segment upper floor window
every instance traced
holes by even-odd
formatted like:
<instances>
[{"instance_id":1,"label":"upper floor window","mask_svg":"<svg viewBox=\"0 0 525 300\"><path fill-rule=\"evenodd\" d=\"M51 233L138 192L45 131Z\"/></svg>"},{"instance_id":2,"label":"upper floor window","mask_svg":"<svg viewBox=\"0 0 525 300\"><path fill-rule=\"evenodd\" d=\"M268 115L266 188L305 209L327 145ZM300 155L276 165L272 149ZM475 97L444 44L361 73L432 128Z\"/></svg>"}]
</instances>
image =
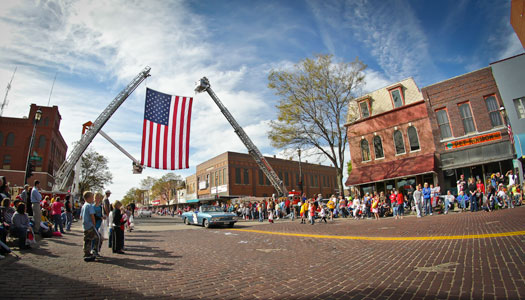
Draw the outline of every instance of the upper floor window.
<instances>
[{"instance_id":1,"label":"upper floor window","mask_svg":"<svg viewBox=\"0 0 525 300\"><path fill-rule=\"evenodd\" d=\"M373 141L375 156L376 159L385 157L384 156L384 154L381 137L379 136L374 136Z\"/></svg>"},{"instance_id":2,"label":"upper floor window","mask_svg":"<svg viewBox=\"0 0 525 300\"><path fill-rule=\"evenodd\" d=\"M41 149L45 148L46 140L45 136L43 135L42 134L39 138L38 144L38 148L42 148Z\"/></svg>"},{"instance_id":3,"label":"upper floor window","mask_svg":"<svg viewBox=\"0 0 525 300\"><path fill-rule=\"evenodd\" d=\"M489 112L489 116L491 121L492 127L502 126L503 124L502 122L498 104L495 95L492 95L485 98L486 105Z\"/></svg>"},{"instance_id":4,"label":"upper floor window","mask_svg":"<svg viewBox=\"0 0 525 300\"><path fill-rule=\"evenodd\" d=\"M12 161L11 155L4 155L3 164L6 165L10 165L11 163L11 159Z\"/></svg>"},{"instance_id":5,"label":"upper floor window","mask_svg":"<svg viewBox=\"0 0 525 300\"><path fill-rule=\"evenodd\" d=\"M0 132L0 146L4 145L3 144L3 134L4 133Z\"/></svg>"},{"instance_id":6,"label":"upper floor window","mask_svg":"<svg viewBox=\"0 0 525 300\"><path fill-rule=\"evenodd\" d=\"M250 183L249 178L249 171L248 169L244 169L244 184L248 184Z\"/></svg>"},{"instance_id":7,"label":"upper floor window","mask_svg":"<svg viewBox=\"0 0 525 300\"><path fill-rule=\"evenodd\" d=\"M518 98L513 100L516 110L519 120L525 118L525 97L521 97L523 98ZM1 142L1 138L0 140Z\"/></svg>"},{"instance_id":8,"label":"upper floor window","mask_svg":"<svg viewBox=\"0 0 525 300\"><path fill-rule=\"evenodd\" d=\"M264 175L262 171L260 169L258 172L259 181L259 185L262 185L260 186L264 185Z\"/></svg>"},{"instance_id":9,"label":"upper floor window","mask_svg":"<svg viewBox=\"0 0 525 300\"><path fill-rule=\"evenodd\" d=\"M369 145L368 141L366 139L362 139L360 144L362 156L362 161L370 161L371 159Z\"/></svg>"},{"instance_id":10,"label":"upper floor window","mask_svg":"<svg viewBox=\"0 0 525 300\"><path fill-rule=\"evenodd\" d=\"M360 102L359 103L360 111L361 115L361 118L366 118L370 116L370 104L369 100L365 100Z\"/></svg>"},{"instance_id":11,"label":"upper floor window","mask_svg":"<svg viewBox=\"0 0 525 300\"><path fill-rule=\"evenodd\" d=\"M441 138L442 139L446 139L452 137L452 132L450 126L448 115L446 109L436 110L436 115L439 128L440 128Z\"/></svg>"},{"instance_id":12,"label":"upper floor window","mask_svg":"<svg viewBox=\"0 0 525 300\"><path fill-rule=\"evenodd\" d=\"M284 184L287 186L289 186L289 179L288 172L285 172L284 175Z\"/></svg>"},{"instance_id":13,"label":"upper floor window","mask_svg":"<svg viewBox=\"0 0 525 300\"><path fill-rule=\"evenodd\" d=\"M414 126L410 126L407 131L410 145L410 151L415 151L420 150L419 140L417 131L415 127Z\"/></svg>"},{"instance_id":14,"label":"upper floor window","mask_svg":"<svg viewBox=\"0 0 525 300\"><path fill-rule=\"evenodd\" d=\"M241 172L240 168L235 168L235 182L236 184L240 184L242 183L241 178Z\"/></svg>"},{"instance_id":15,"label":"upper floor window","mask_svg":"<svg viewBox=\"0 0 525 300\"><path fill-rule=\"evenodd\" d=\"M401 131L397 130L395 130L394 133L393 138L394 136L394 141L396 152L397 155L402 154L403 154L406 152L405 148L404 139L402 134Z\"/></svg>"},{"instance_id":16,"label":"upper floor window","mask_svg":"<svg viewBox=\"0 0 525 300\"><path fill-rule=\"evenodd\" d=\"M464 102L466 103L460 104L458 105L460 114L462 120L465 133L466 134L468 134L476 131L476 127L475 126L474 121L471 110L470 103L468 102Z\"/></svg>"},{"instance_id":17,"label":"upper floor window","mask_svg":"<svg viewBox=\"0 0 525 300\"><path fill-rule=\"evenodd\" d=\"M15 137L14 132L13 134L12 132L7 134L6 139L5 145L8 146L12 146L14 145L14 141Z\"/></svg>"},{"instance_id":18,"label":"upper floor window","mask_svg":"<svg viewBox=\"0 0 525 300\"><path fill-rule=\"evenodd\" d=\"M401 87L396 87L396 88L389 90L392 100L394 108L396 108L400 107L404 105L404 98L403 96Z\"/></svg>"}]
</instances>

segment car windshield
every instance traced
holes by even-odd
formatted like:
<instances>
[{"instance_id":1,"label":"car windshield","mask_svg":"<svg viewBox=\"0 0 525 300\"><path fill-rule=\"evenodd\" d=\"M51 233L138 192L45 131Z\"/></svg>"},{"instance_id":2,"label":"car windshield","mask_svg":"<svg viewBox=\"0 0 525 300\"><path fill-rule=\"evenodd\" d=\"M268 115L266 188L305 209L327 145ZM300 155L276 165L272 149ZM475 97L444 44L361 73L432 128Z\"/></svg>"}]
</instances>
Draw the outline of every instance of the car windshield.
<instances>
[{"instance_id":1,"label":"car windshield","mask_svg":"<svg viewBox=\"0 0 525 300\"><path fill-rule=\"evenodd\" d=\"M203 212L223 212L222 208L217 206L204 206L200 208L200 211Z\"/></svg>"}]
</instances>

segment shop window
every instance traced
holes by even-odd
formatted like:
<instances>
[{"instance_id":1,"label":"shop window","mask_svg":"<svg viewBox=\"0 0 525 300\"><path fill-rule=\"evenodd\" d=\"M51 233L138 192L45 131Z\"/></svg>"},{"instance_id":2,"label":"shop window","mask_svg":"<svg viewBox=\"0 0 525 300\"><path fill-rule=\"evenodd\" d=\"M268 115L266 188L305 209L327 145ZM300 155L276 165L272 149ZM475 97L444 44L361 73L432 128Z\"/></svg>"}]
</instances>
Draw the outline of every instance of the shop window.
<instances>
[{"instance_id":1,"label":"shop window","mask_svg":"<svg viewBox=\"0 0 525 300\"><path fill-rule=\"evenodd\" d=\"M389 91L390 93L394 108L396 108L400 107L404 105L404 98L403 96L401 87L397 87L393 89L392 89Z\"/></svg>"},{"instance_id":2,"label":"shop window","mask_svg":"<svg viewBox=\"0 0 525 300\"><path fill-rule=\"evenodd\" d=\"M362 161L369 161L371 160L370 153L369 144L367 140L366 139L362 139L360 144L362 156Z\"/></svg>"},{"instance_id":3,"label":"shop window","mask_svg":"<svg viewBox=\"0 0 525 300\"><path fill-rule=\"evenodd\" d=\"M361 118L366 118L370 116L370 102L369 100L365 100L360 102L359 103L360 110L361 116Z\"/></svg>"},{"instance_id":4,"label":"shop window","mask_svg":"<svg viewBox=\"0 0 525 300\"><path fill-rule=\"evenodd\" d=\"M9 147L13 146L14 145L14 141L15 137L14 132L13 134L12 132L7 134L6 139L5 145Z\"/></svg>"},{"instance_id":5,"label":"shop window","mask_svg":"<svg viewBox=\"0 0 525 300\"><path fill-rule=\"evenodd\" d=\"M384 158L384 153L382 144L382 140L380 136L374 136L373 141L374 147L375 159L382 158Z\"/></svg>"},{"instance_id":6,"label":"shop window","mask_svg":"<svg viewBox=\"0 0 525 300\"><path fill-rule=\"evenodd\" d=\"M235 182L236 184L240 184L242 183L241 178L241 172L240 168L235 168Z\"/></svg>"},{"instance_id":7,"label":"shop window","mask_svg":"<svg viewBox=\"0 0 525 300\"><path fill-rule=\"evenodd\" d=\"M244 169L243 180L244 178L244 184L248 184L250 183L249 178L249 171L248 169Z\"/></svg>"},{"instance_id":8,"label":"shop window","mask_svg":"<svg viewBox=\"0 0 525 300\"><path fill-rule=\"evenodd\" d=\"M395 130L393 135L395 148L396 152L397 155L404 154L406 153L403 135L400 130Z\"/></svg>"},{"instance_id":9,"label":"shop window","mask_svg":"<svg viewBox=\"0 0 525 300\"><path fill-rule=\"evenodd\" d=\"M520 98L516 99L513 100L517 114L519 119L521 119L525 118L525 97ZM1 142L1 138L0 140Z\"/></svg>"},{"instance_id":10,"label":"shop window","mask_svg":"<svg viewBox=\"0 0 525 300\"><path fill-rule=\"evenodd\" d=\"M436 110L436 114L438 125L439 126L441 135L441 139L446 139L452 137L452 133L450 125L448 116L447 111L446 109Z\"/></svg>"},{"instance_id":11,"label":"shop window","mask_svg":"<svg viewBox=\"0 0 525 300\"><path fill-rule=\"evenodd\" d=\"M462 120L465 133L466 134L476 132L476 128L474 122L470 105L469 101L464 103L458 106L460 114Z\"/></svg>"},{"instance_id":12,"label":"shop window","mask_svg":"<svg viewBox=\"0 0 525 300\"><path fill-rule=\"evenodd\" d=\"M418 135L416 128L414 126L410 126L407 131L409 139L410 145L410 151L415 151L420 150L420 146L419 142Z\"/></svg>"},{"instance_id":13,"label":"shop window","mask_svg":"<svg viewBox=\"0 0 525 300\"><path fill-rule=\"evenodd\" d=\"M503 124L502 122L498 104L495 95L492 95L487 97L486 96L485 100L490 119L491 121L492 127L502 126Z\"/></svg>"}]
</instances>

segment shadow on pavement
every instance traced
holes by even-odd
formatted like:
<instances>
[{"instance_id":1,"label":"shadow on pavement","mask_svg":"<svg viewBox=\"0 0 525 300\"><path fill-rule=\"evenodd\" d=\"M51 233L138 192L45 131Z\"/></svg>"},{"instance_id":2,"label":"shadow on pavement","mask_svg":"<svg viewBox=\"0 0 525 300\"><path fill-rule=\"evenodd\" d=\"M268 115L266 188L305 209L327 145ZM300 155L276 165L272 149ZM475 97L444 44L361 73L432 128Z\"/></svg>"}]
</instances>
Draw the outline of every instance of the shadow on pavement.
<instances>
[{"instance_id":1,"label":"shadow on pavement","mask_svg":"<svg viewBox=\"0 0 525 300\"><path fill-rule=\"evenodd\" d=\"M152 247L141 245L128 245L130 246L126 246L126 252L134 256L152 257L167 258L181 258L182 256L173 255L173 253L163 250L157 247ZM141 254L136 254L139 253Z\"/></svg>"},{"instance_id":2,"label":"shadow on pavement","mask_svg":"<svg viewBox=\"0 0 525 300\"><path fill-rule=\"evenodd\" d=\"M103 257L97 260L95 263L113 265L119 266L124 268L137 270L144 271L170 271L174 269L168 268L164 266L174 266L174 263L165 263L159 264L159 262L155 260L151 260L143 259L135 260L130 258L126 258L125 254L119 257ZM164 267L151 267L153 266L162 266Z\"/></svg>"},{"instance_id":3,"label":"shadow on pavement","mask_svg":"<svg viewBox=\"0 0 525 300\"><path fill-rule=\"evenodd\" d=\"M26 299L76 299L80 298L93 299L114 299L118 298L139 299L159 299L159 297L147 297L128 288L124 289L116 289L109 287L95 284L90 282L74 279L51 273L16 262L8 265L4 265L0 274L0 281L4 283L12 282L13 278L24 279L18 281L17 285L9 284L4 284L0 285L0 294L2 299L18 299L22 298ZM46 278L52 278L52 280L45 284L45 287L40 285Z\"/></svg>"}]
</instances>

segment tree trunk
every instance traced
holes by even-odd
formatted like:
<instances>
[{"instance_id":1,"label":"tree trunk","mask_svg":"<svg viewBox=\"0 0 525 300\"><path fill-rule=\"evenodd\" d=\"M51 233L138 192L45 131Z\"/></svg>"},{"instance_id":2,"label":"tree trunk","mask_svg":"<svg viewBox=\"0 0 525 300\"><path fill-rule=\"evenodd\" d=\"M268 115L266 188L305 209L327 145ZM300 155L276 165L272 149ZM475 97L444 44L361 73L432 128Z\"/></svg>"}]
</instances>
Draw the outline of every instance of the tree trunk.
<instances>
[{"instance_id":1,"label":"tree trunk","mask_svg":"<svg viewBox=\"0 0 525 300\"><path fill-rule=\"evenodd\" d=\"M339 195L345 196L344 195L343 180L343 169L341 168L337 168L337 181L339 189Z\"/></svg>"}]
</instances>

